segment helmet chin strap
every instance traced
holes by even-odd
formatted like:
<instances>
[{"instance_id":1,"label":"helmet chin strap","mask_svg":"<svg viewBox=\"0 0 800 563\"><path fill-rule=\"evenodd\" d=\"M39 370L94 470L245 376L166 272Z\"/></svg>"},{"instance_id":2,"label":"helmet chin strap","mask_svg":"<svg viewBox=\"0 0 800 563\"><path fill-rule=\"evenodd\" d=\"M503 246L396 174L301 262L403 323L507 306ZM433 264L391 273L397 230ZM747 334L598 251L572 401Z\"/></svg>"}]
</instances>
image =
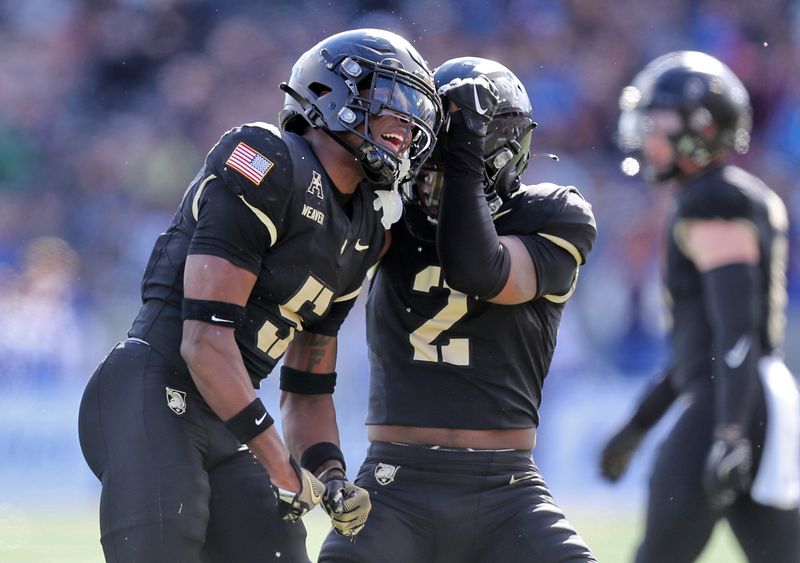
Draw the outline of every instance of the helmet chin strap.
<instances>
[{"instance_id":1,"label":"helmet chin strap","mask_svg":"<svg viewBox=\"0 0 800 563\"><path fill-rule=\"evenodd\" d=\"M398 179L400 166L383 150L374 144L366 141L355 147L348 142L337 133L332 131L326 126L321 113L305 98L286 83L281 83L279 87L297 101L303 110L306 119L312 127L320 129L356 158L365 176L371 183L383 186L391 185Z\"/></svg>"},{"instance_id":2,"label":"helmet chin strap","mask_svg":"<svg viewBox=\"0 0 800 563\"><path fill-rule=\"evenodd\" d=\"M365 141L354 147L338 134L324 127L320 127L325 133L356 158L367 180L372 183L382 186L389 186L397 180L400 166L386 152L371 142Z\"/></svg>"}]
</instances>

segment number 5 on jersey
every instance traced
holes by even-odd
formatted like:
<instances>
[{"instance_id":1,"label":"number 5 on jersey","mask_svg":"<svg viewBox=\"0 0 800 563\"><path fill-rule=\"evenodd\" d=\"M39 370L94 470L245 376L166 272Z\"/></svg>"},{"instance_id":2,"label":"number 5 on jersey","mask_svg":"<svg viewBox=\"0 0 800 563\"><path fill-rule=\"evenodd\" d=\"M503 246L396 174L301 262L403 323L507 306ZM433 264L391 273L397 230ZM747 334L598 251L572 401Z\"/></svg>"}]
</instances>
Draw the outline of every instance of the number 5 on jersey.
<instances>
[{"instance_id":1,"label":"number 5 on jersey","mask_svg":"<svg viewBox=\"0 0 800 563\"><path fill-rule=\"evenodd\" d=\"M279 359L287 349L289 343L294 336L295 330L303 331L302 318L298 312L301 307L307 303L312 304L314 313L321 316L327 311L333 296L333 292L311 274L301 287L287 303L279 306L280 315L296 327L290 327L288 336L284 338L279 338L279 328L269 321L265 321L258 333L257 347L273 359Z\"/></svg>"},{"instance_id":2,"label":"number 5 on jersey","mask_svg":"<svg viewBox=\"0 0 800 563\"><path fill-rule=\"evenodd\" d=\"M420 361L442 363L463 366L468 366L470 357L468 338L442 338L443 334L447 331L457 322L466 315L468 298L465 294L457 292L448 287L442 276L441 267L437 266L428 266L414 277L413 291L429 294L434 287L442 288L449 291L446 305L432 318L428 320L408 336L414 351L413 360ZM437 340L445 343L439 344L434 344Z\"/></svg>"}]
</instances>

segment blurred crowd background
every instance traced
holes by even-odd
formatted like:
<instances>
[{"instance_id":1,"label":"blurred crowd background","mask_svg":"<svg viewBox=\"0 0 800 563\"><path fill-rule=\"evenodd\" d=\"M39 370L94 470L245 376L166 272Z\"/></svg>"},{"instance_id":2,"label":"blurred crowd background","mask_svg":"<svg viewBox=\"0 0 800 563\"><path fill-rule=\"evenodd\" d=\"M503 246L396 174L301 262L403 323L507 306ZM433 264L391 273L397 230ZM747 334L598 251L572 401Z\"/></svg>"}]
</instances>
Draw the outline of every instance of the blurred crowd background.
<instances>
[{"instance_id":1,"label":"blurred crowd background","mask_svg":"<svg viewBox=\"0 0 800 563\"><path fill-rule=\"evenodd\" d=\"M169 0L0 0L0 506L97 503L97 483L83 463L77 443L77 407L85 382L108 349L125 334L138 307L140 278L156 235L166 227L186 187L221 134L240 123L276 120L284 98L278 87L299 55L325 36L354 27L381 27L400 33L414 43L433 68L450 57L470 55L496 59L514 71L528 88L539 127L534 132L534 152L555 152L561 159L534 158L524 179L529 183L545 180L576 185L594 206L600 236L566 311L553 368L545 386L541 435L535 458L563 502L639 502L653 439L633 466L633 475L615 489L599 483L595 458L601 442L624 417L647 380L657 373L666 356L659 251L668 195L622 174L615 139L619 91L646 62L670 50L705 50L727 63L748 86L754 109L753 148L740 162L767 181L785 200L793 220L787 357L790 367L800 373L798 342L800 295L800 79L800 5L791 0L492 0L319 1ZM368 379L362 309L356 308L343 329L336 399L348 463L356 468L366 449L363 424ZM272 377L260 394L275 408L276 383Z\"/></svg>"}]
</instances>

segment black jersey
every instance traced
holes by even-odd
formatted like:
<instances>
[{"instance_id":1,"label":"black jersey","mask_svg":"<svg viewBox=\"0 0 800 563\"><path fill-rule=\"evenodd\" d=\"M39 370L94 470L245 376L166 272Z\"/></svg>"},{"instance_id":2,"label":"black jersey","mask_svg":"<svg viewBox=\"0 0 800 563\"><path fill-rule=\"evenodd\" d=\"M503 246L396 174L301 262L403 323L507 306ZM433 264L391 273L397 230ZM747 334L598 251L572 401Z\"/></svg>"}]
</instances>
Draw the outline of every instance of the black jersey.
<instances>
[{"instance_id":1,"label":"black jersey","mask_svg":"<svg viewBox=\"0 0 800 563\"><path fill-rule=\"evenodd\" d=\"M342 198L304 138L260 123L238 127L226 133L209 153L204 166L186 192L168 230L158 238L142 280L143 306L128 335L144 339L187 374L179 349L182 335L181 310L184 266L187 254L206 254L221 257L255 274L258 278L246 305L246 322L234 333L246 367L255 386L271 371L298 329L334 336L355 299L367 271L377 260L385 238L380 213L373 209L374 193L362 184L343 206L336 198Z\"/></svg>"},{"instance_id":2,"label":"black jersey","mask_svg":"<svg viewBox=\"0 0 800 563\"><path fill-rule=\"evenodd\" d=\"M712 372L713 347L711 326L703 293L701 274L682 249L683 233L688 223L694 220L720 219L745 222L757 232L760 255L758 267L761 279L759 343L760 354L769 354L782 347L785 324L785 310L787 301L786 276L788 218L786 209L780 197L757 178L736 166L724 166L712 170L687 183L678 195L668 227L666 280L673 325L671 332L673 361L672 382L678 388L698 377L708 378Z\"/></svg>"},{"instance_id":3,"label":"black jersey","mask_svg":"<svg viewBox=\"0 0 800 563\"><path fill-rule=\"evenodd\" d=\"M498 235L516 235L526 244L537 267L537 275L543 276L541 248L571 261L576 274L561 290L518 305L497 305L450 289L444 280L435 244L412 235L405 220L394 226L392 244L376 270L370 289L367 307L367 331L371 376L368 423L475 429L537 427L542 385L552 359L564 303L574 291L578 266L583 263L594 242L596 230L590 206L574 188L543 184L525 188L506 202L494 217Z\"/></svg>"}]
</instances>

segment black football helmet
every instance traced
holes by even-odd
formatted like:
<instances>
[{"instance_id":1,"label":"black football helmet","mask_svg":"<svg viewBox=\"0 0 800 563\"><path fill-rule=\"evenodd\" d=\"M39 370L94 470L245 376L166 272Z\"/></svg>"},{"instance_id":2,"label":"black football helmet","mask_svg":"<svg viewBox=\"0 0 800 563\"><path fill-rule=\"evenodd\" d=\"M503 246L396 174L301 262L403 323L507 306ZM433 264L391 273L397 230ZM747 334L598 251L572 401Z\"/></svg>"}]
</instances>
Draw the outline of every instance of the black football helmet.
<instances>
[{"instance_id":1,"label":"black football helmet","mask_svg":"<svg viewBox=\"0 0 800 563\"><path fill-rule=\"evenodd\" d=\"M407 40L391 32L374 29L357 29L336 34L322 41L303 54L293 67L289 82L280 84L286 94L284 107L280 114L281 128L301 134L308 126L322 129L354 155L371 183L381 186L387 186L406 176L425 159L435 143L435 138L442 119L441 101L435 90L432 74L423 58ZM388 113L401 118L406 125L403 146L410 145L401 155L392 151L373 138L370 129L370 118ZM342 134L347 132L355 134L362 142L357 146L351 145Z\"/></svg>"},{"instance_id":2,"label":"black football helmet","mask_svg":"<svg viewBox=\"0 0 800 563\"><path fill-rule=\"evenodd\" d=\"M678 51L661 56L647 65L621 93L618 132L618 143L621 150L636 161L631 168L624 165L622 169L633 176L641 166L648 181L663 182L681 173L674 160L683 156L702 168L716 156L731 149L743 154L748 150L752 117L748 93L740 80L724 63L705 53L693 51ZM654 126L652 115L653 110L667 110L674 115L673 124L666 132L673 149L673 160L670 165L657 167L645 161L642 154L644 138ZM716 125L715 132L709 133L708 125Z\"/></svg>"},{"instance_id":3,"label":"black football helmet","mask_svg":"<svg viewBox=\"0 0 800 563\"><path fill-rule=\"evenodd\" d=\"M476 57L462 57L446 61L434 71L434 78L437 89L457 78L463 79L484 76L497 86L500 100L493 118L489 125L484 148L485 193L492 215L498 210L504 201L513 195L520 187L520 177L527 166L530 156L532 131L536 124L533 120L531 103L523 84L511 71L498 62ZM420 206L432 218L436 217L443 178L444 161L446 157L446 148L440 142L412 181L402 184L402 194L406 203Z\"/></svg>"}]
</instances>

